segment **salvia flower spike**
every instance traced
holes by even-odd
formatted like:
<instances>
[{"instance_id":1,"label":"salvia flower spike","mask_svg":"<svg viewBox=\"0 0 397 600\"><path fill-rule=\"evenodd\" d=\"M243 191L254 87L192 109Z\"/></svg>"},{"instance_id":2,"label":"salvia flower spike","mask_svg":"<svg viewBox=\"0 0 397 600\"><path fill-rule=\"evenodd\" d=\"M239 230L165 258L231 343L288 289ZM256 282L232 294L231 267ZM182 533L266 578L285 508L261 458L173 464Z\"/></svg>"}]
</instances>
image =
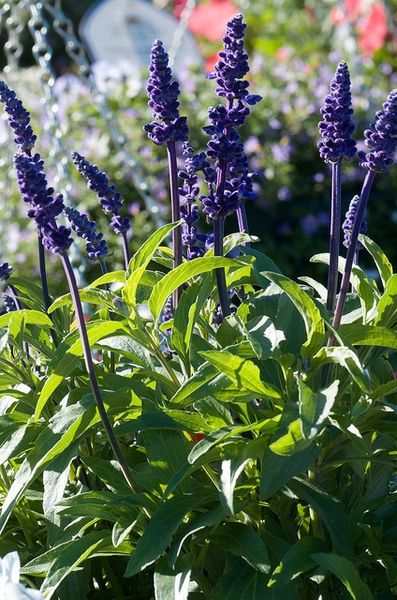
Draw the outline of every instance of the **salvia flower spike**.
<instances>
[{"instance_id":1,"label":"salvia flower spike","mask_svg":"<svg viewBox=\"0 0 397 600\"><path fill-rule=\"evenodd\" d=\"M348 249L342 281L333 321L334 328L338 328L340 324L347 293L359 235L368 200L376 173L386 172L393 162L393 158L397 148L397 89L393 89L389 95L381 110L377 112L375 122L365 132L365 141L370 150L367 154L360 153L361 164L367 171L361 192L350 240L350 245ZM328 344L332 345L334 339L331 335Z\"/></svg>"},{"instance_id":2,"label":"salvia flower spike","mask_svg":"<svg viewBox=\"0 0 397 600\"><path fill-rule=\"evenodd\" d=\"M187 118L179 115L179 97L180 91L178 82L173 79L172 72L169 66L169 57L161 41L156 40L151 50L149 68L150 74L147 86L147 92L149 100L149 106L152 110L154 120L144 126L144 130L156 145L166 145L167 150L171 203L171 218L175 222L181 219L176 151L176 142L186 142L188 138ZM173 259L174 268L182 263L182 240L181 227L176 227L172 233ZM174 309L178 303L181 289L177 289L173 295Z\"/></svg>"},{"instance_id":3,"label":"salvia flower spike","mask_svg":"<svg viewBox=\"0 0 397 600\"><path fill-rule=\"evenodd\" d=\"M334 307L338 281L338 260L340 249L341 197L341 167L343 159L350 160L356 154L356 143L352 137L355 127L352 117L353 113L350 88L350 76L347 64L343 61L338 66L330 86L330 92L326 97L321 112L323 119L318 126L322 139L317 143L320 154L324 161L331 164L331 173L330 238L329 250L330 256L328 275L326 307L331 311Z\"/></svg>"},{"instance_id":4,"label":"salvia flower spike","mask_svg":"<svg viewBox=\"0 0 397 600\"><path fill-rule=\"evenodd\" d=\"M343 245L347 248L349 248L351 244L351 240L352 232L354 226L354 222L356 217L358 205L360 200L360 196L355 195L350 202L348 210L345 215L345 219L342 225L342 229L344 236ZM365 234L367 231L367 223L365 217L362 221L359 232L361 234ZM362 245L358 240L356 247L356 251L362 249Z\"/></svg>"},{"instance_id":5,"label":"salvia flower spike","mask_svg":"<svg viewBox=\"0 0 397 600\"><path fill-rule=\"evenodd\" d=\"M63 225L59 226L56 221L56 217L64 211L64 205L62 195L60 194L53 195L54 190L48 187L46 178L43 168L43 163L38 153L31 157L22 153L15 155L14 162L18 185L24 201L28 203L31 207L28 211L28 216L34 219L41 234L44 246L53 253L60 253L68 249L73 241L70 236L71 230Z\"/></svg>"},{"instance_id":6,"label":"salvia flower spike","mask_svg":"<svg viewBox=\"0 0 397 600\"><path fill-rule=\"evenodd\" d=\"M66 207L65 209L65 213L72 228L77 234L80 237L86 241L86 249L88 257L92 260L98 260L104 258L108 253L108 249L106 241L103 238L103 234L97 232L95 221L91 221L86 214L80 213L77 209Z\"/></svg>"},{"instance_id":7,"label":"salvia flower spike","mask_svg":"<svg viewBox=\"0 0 397 600\"><path fill-rule=\"evenodd\" d=\"M376 113L376 120L364 133L366 146L370 148L369 153L360 152L361 166L371 171L380 173L387 171L393 162L393 158L397 145L397 89L394 89L389 95L381 110Z\"/></svg>"},{"instance_id":8,"label":"salvia flower spike","mask_svg":"<svg viewBox=\"0 0 397 600\"><path fill-rule=\"evenodd\" d=\"M115 185L110 183L107 173L100 171L97 165L92 164L83 156L76 152L72 152L72 160L80 174L86 179L88 188L96 193L102 208L105 213L112 215L110 225L114 232L122 238L124 255L125 266L127 269L130 258L128 244L127 233L130 228L130 218L121 216L120 211L123 203L123 199L121 195L117 190Z\"/></svg>"},{"instance_id":9,"label":"salvia flower spike","mask_svg":"<svg viewBox=\"0 0 397 600\"><path fill-rule=\"evenodd\" d=\"M179 97L180 91L178 82L173 79L171 70L168 64L170 60L161 40L156 40L151 51L149 68L150 74L147 86L147 91L149 99L149 106L152 110L153 116L155 120L144 126L144 130L155 144L160 145L178 141L185 142L188 136L187 118L179 116Z\"/></svg>"},{"instance_id":10,"label":"salvia flower spike","mask_svg":"<svg viewBox=\"0 0 397 600\"><path fill-rule=\"evenodd\" d=\"M208 155L228 162L229 175L227 184L221 186L221 193L225 189L225 193L217 194L218 198L210 194L204 209L213 213L219 212L219 204L224 204L223 210L229 214L237 211L239 229L243 232L249 232L243 199L253 199L255 195L252 188L251 179L252 175L249 171L248 161L236 129L244 123L250 111L250 107L261 100L261 96L248 93L249 82L243 78L249 71L248 56L244 48L244 41L246 25L241 14L238 14L227 23L226 35L223 39L224 47L219 54L220 59L215 66L215 71L207 77L216 80L217 84L216 92L219 97L224 97L227 102L226 106L220 105L209 110L210 127L206 127L205 131L211 135L213 139L208 143L209 149Z\"/></svg>"},{"instance_id":11,"label":"salvia flower spike","mask_svg":"<svg viewBox=\"0 0 397 600\"><path fill-rule=\"evenodd\" d=\"M352 137L355 127L352 117L353 114L351 92L350 91L351 84L349 71L346 62L342 61L338 66L330 86L331 90L329 95L326 96L321 112L323 118L318 127L321 135L321 139L318 143L318 148L321 156L326 162L335 163L343 159L349 160L353 158L356 153L356 142Z\"/></svg>"},{"instance_id":12,"label":"salvia flower spike","mask_svg":"<svg viewBox=\"0 0 397 600\"><path fill-rule=\"evenodd\" d=\"M33 133L30 123L30 114L24 107L22 103L17 97L14 91L10 89L4 81L0 81L0 101L5 104L4 109L8 116L8 120L10 127L14 134L14 140L21 151L29 153L34 146L37 138Z\"/></svg>"},{"instance_id":13,"label":"salvia flower spike","mask_svg":"<svg viewBox=\"0 0 397 600\"><path fill-rule=\"evenodd\" d=\"M18 147L20 152L30 156L37 138L33 133L30 123L30 115L16 95L14 91L10 89L4 81L0 81L0 101L5 104L5 111L8 116L8 122L10 127L14 134L14 141ZM38 251L40 275L41 281L44 304L47 310L51 302L48 287L45 258L42 235L38 228Z\"/></svg>"}]
</instances>

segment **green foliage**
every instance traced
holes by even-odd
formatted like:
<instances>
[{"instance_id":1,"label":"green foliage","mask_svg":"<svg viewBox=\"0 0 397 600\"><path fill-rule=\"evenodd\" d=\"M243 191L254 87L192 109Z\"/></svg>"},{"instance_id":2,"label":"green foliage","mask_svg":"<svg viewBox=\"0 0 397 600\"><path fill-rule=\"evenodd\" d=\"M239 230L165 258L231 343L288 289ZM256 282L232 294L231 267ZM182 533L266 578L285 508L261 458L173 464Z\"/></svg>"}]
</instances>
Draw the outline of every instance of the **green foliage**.
<instances>
[{"instance_id":1,"label":"green foliage","mask_svg":"<svg viewBox=\"0 0 397 600\"><path fill-rule=\"evenodd\" d=\"M325 598L381 599L397 593L396 518L397 384L393 378L397 340L395 302L395 276L386 255L367 237L362 241L378 268L380 280L371 280L357 269L352 278L358 289L351 295L335 346L327 347L330 317L325 308L321 287L313 280L311 290L282 275L277 267L270 271L271 261L255 249L233 260L210 256L183 263L176 271L155 270L164 253L160 245L172 226L157 231L131 259L128 273L118 271L102 276L80 292L83 300L94 308L87 326L100 388L138 490L131 493L105 437L84 368L81 342L74 327L69 296L55 300L47 317L39 299L20 278L12 280L23 301L34 303L34 307L1 316L0 401L0 492L2 500L0 550L20 549L24 575L49 598L65 599L78 588L82 598L225 599L277 599L281 596L298 600ZM217 327L212 318L217 299L213 272L222 263L231 283L243 267L245 297L236 304L236 312ZM179 285L184 289L173 320L162 323L163 303ZM50 332L55 331L61 341L56 348ZM370 289L371 307L366 299Z\"/></svg>"}]
</instances>

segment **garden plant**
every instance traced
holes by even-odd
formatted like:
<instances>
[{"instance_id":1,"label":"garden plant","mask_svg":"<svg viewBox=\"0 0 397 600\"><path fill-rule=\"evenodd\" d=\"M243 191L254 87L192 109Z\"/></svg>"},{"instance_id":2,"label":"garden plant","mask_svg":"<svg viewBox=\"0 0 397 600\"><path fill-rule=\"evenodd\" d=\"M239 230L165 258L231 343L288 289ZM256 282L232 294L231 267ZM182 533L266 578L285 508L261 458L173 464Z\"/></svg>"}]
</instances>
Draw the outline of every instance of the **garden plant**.
<instances>
[{"instance_id":1,"label":"garden plant","mask_svg":"<svg viewBox=\"0 0 397 600\"><path fill-rule=\"evenodd\" d=\"M240 14L229 20L222 50L213 72L219 104L209 109L205 152L191 145L187 118L179 114L179 84L173 79L164 45L158 40L152 48L147 93L154 120L144 126L147 135L167 159L173 222L159 227L132 255L127 234L131 225L124 199L107 174L76 151L72 160L104 212L111 216L110 230L98 232L95 222L75 208L66 207L62 196L49 186L27 111L7 84L0 82L0 95L16 147L14 163L19 191L37 228L40 279L23 279L2 256L0 275L4 288L4 310L0 318L0 557L0 597L4 589L23 598L114 600L212 600L321 599L390 600L397 595L397 388L395 352L397 348L397 275L382 249L365 234L365 212L375 179L388 177L397 145L397 89L391 92L364 135L368 152L357 152L349 70L345 61L338 64L321 112L319 154L330 167L330 246L311 258L328 272L327 286L307 276L296 281L283 274L271 258L256 250L245 209L254 197L252 175L239 132L251 111L259 113L261 97L248 91L248 56L244 49L245 22ZM76 236L83 240L97 277L79 291L68 251ZM359 161L362 178L342 226L341 191L346 161ZM70 291L54 299L46 268L48 251L56 255ZM107 239L116 234L114 249L124 261L124 269L113 270ZM375 274L372 278L359 266L363 255L372 261ZM239 231L224 236L225 221ZM177 164L177 152L185 157L183 167ZM347 252L342 258L341 232Z\"/></svg>"}]
</instances>

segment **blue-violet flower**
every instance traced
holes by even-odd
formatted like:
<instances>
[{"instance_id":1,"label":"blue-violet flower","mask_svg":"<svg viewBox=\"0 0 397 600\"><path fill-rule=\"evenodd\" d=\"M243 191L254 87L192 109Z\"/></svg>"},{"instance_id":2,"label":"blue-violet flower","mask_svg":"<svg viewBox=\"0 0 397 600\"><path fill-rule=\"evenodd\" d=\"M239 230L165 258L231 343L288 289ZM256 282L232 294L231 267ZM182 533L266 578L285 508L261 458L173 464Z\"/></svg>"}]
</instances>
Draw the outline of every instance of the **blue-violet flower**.
<instances>
[{"instance_id":1,"label":"blue-violet flower","mask_svg":"<svg viewBox=\"0 0 397 600\"><path fill-rule=\"evenodd\" d=\"M26 154L18 153L14 159L14 163L18 185L24 201L31 205L31 209L28 210L28 216L34 219L43 237L43 243L46 248L52 252L59 253L68 249L72 242L70 235L70 229L66 227L57 225L56 218L64 209L63 198L61 194L57 194L53 196L54 189L47 187L47 181L43 169L43 163L38 153L31 157Z\"/></svg>"},{"instance_id":2,"label":"blue-violet flower","mask_svg":"<svg viewBox=\"0 0 397 600\"><path fill-rule=\"evenodd\" d=\"M317 143L321 158L328 162L335 163L344 158L350 160L356 154L356 143L352 137L355 127L352 118L353 110L351 105L350 76L347 64L343 60L338 66L330 86L331 92L326 96L324 105L321 110L323 119L318 126L322 139Z\"/></svg>"},{"instance_id":3,"label":"blue-violet flower","mask_svg":"<svg viewBox=\"0 0 397 600\"><path fill-rule=\"evenodd\" d=\"M86 179L88 188L96 192L100 203L105 213L109 213L113 215L110 225L117 235L122 235L127 232L130 227L130 222L129 218L120 216L120 211L123 201L121 194L116 190L116 186L110 183L109 179L105 172L101 172L97 165L93 165L84 157L77 152L73 152L72 159L77 169L83 176Z\"/></svg>"},{"instance_id":4,"label":"blue-violet flower","mask_svg":"<svg viewBox=\"0 0 397 600\"><path fill-rule=\"evenodd\" d=\"M72 229L76 232L78 236L86 240L86 248L88 256L92 261L103 257L108 254L108 249L102 233L97 233L95 221L91 221L86 214L82 214L76 209L69 207L65 207L65 213L71 225Z\"/></svg>"},{"instance_id":5,"label":"blue-violet flower","mask_svg":"<svg viewBox=\"0 0 397 600\"><path fill-rule=\"evenodd\" d=\"M344 238L343 245L347 248L349 248L351 244L351 237L357 212L358 205L360 201L360 195L355 195L350 202L348 210L345 215L345 219L342 225L342 229L344 234ZM365 217L361 224L359 233L364 235L367 231L367 223ZM362 244L358 241L357 242L356 249L358 250L362 248Z\"/></svg>"},{"instance_id":6,"label":"blue-violet flower","mask_svg":"<svg viewBox=\"0 0 397 600\"><path fill-rule=\"evenodd\" d=\"M5 110L8 115L8 119L10 127L14 133L14 141L24 153L29 153L33 147L37 138L33 133L33 131L30 125L30 114L24 107L21 101L16 96L15 92L8 87L4 81L0 81L0 101L5 103Z\"/></svg>"},{"instance_id":7,"label":"blue-violet flower","mask_svg":"<svg viewBox=\"0 0 397 600\"><path fill-rule=\"evenodd\" d=\"M152 110L153 115L155 120L144 126L144 130L155 144L160 145L170 143L168 142L186 141L188 136L187 117L181 117L178 110L179 104L178 98L180 92L178 83L173 79L171 70L168 65L169 59L168 55L164 48L163 44L160 40L156 40L151 50L149 70L150 74L147 87L147 91L149 99L149 106Z\"/></svg>"},{"instance_id":8,"label":"blue-violet flower","mask_svg":"<svg viewBox=\"0 0 397 600\"><path fill-rule=\"evenodd\" d=\"M361 161L361 166L375 172L386 172L393 162L393 157L397 147L397 89L394 89L389 95L381 110L377 112L375 121L364 133L366 146L373 149L367 153L362 152L359 154Z\"/></svg>"}]
</instances>

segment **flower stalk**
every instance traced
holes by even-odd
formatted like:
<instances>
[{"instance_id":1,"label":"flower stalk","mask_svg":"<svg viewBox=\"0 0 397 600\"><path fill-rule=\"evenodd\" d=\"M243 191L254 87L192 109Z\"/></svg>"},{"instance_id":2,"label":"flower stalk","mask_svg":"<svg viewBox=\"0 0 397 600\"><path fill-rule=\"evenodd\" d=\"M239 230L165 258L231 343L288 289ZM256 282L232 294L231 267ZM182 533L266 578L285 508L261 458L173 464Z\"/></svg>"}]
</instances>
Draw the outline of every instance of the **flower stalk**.
<instances>
[{"instance_id":1,"label":"flower stalk","mask_svg":"<svg viewBox=\"0 0 397 600\"><path fill-rule=\"evenodd\" d=\"M175 142L169 141L167 144L167 151L169 171L170 192L171 200L171 218L173 222L177 222L181 220L180 200L179 196L178 173L176 155L176 149ZM182 233L181 224L173 230L172 235L173 257L173 268L175 268L182 263ZM181 288L177 288L173 294L173 307L176 308L179 302L181 292Z\"/></svg>"},{"instance_id":2,"label":"flower stalk","mask_svg":"<svg viewBox=\"0 0 397 600\"><path fill-rule=\"evenodd\" d=\"M62 251L60 256L72 298L84 354L84 360L91 387L101 420L105 430L114 454L119 463L120 467L127 482L132 490L135 491L135 483L130 472L126 459L117 441L115 434L104 405L99 386L95 371L86 327L84 317L82 305L72 267L66 252Z\"/></svg>"},{"instance_id":3,"label":"flower stalk","mask_svg":"<svg viewBox=\"0 0 397 600\"><path fill-rule=\"evenodd\" d=\"M329 252L330 258L328 274L327 293L326 307L329 311L333 311L336 297L338 280L338 264L340 244L341 210L341 158L336 162L332 163L331 198L330 231L330 239Z\"/></svg>"}]
</instances>

